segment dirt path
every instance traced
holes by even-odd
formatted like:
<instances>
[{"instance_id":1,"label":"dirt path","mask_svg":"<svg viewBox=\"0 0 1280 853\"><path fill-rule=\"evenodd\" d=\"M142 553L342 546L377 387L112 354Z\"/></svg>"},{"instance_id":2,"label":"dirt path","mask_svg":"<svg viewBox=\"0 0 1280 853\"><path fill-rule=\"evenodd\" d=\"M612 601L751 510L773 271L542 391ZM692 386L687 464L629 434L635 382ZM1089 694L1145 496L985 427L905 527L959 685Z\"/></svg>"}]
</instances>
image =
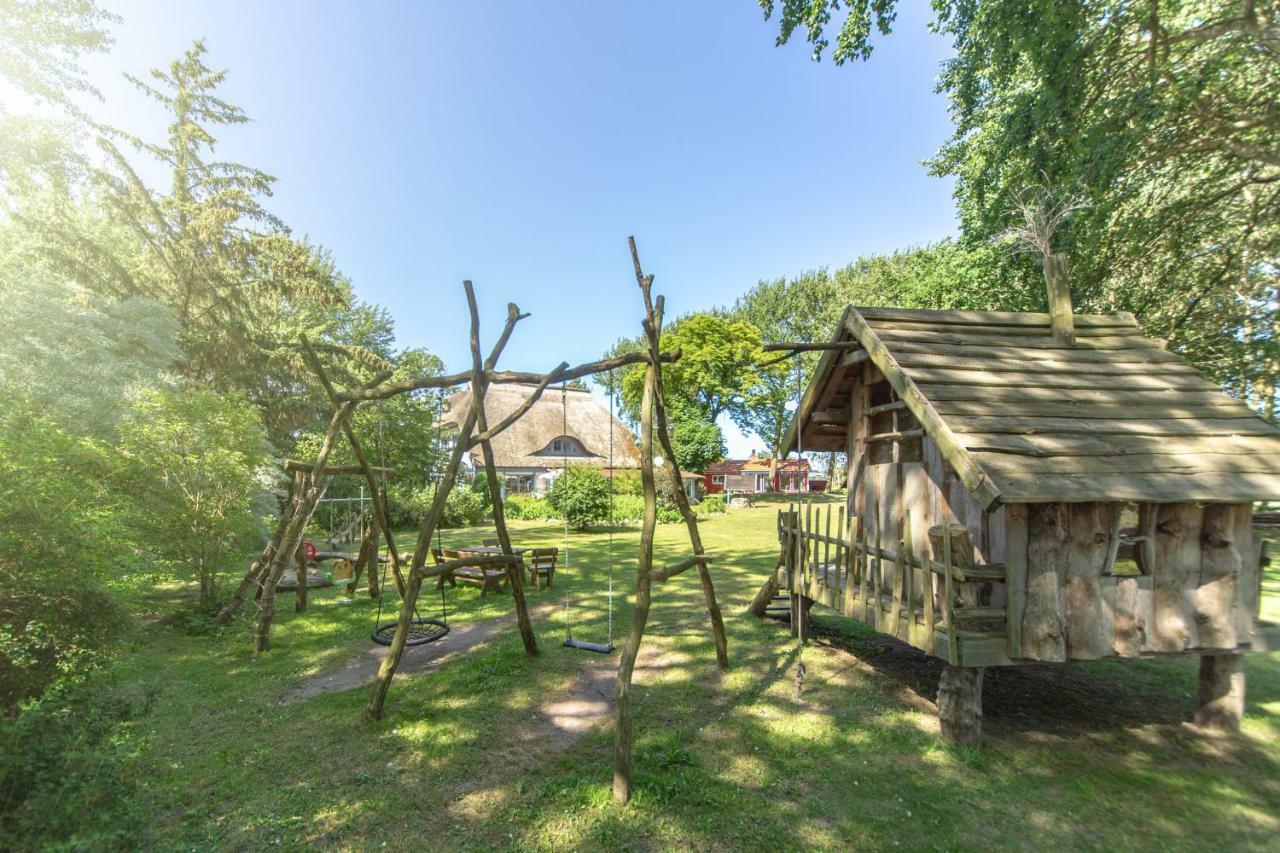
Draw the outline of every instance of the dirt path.
<instances>
[{"instance_id":1,"label":"dirt path","mask_svg":"<svg viewBox=\"0 0 1280 853\"><path fill-rule=\"evenodd\" d=\"M581 670L563 688L552 691L551 698L539 705L537 712L500 744L496 744L483 760L470 768L471 777L446 794L451 800L448 809L456 818L485 820L510 797L509 783L512 778L546 761L549 755L565 749L590 732L612 724L618 653L601 655L578 651L585 656ZM665 669L690 663L688 656L671 651L667 638L657 635L644 637L633 678L633 684L642 687L660 676Z\"/></svg>"},{"instance_id":2,"label":"dirt path","mask_svg":"<svg viewBox=\"0 0 1280 853\"><path fill-rule=\"evenodd\" d=\"M504 633L516 631L513 615L467 624L451 626L450 632L440 640L420 646L406 648L396 675L413 674L433 669L451 660L456 656L491 640ZM333 669L309 678L284 693L282 704L290 704L324 694L344 691L366 685L375 677L388 651L388 647L373 645L361 654ZM529 609L531 618L546 618L555 608L554 603L546 603Z\"/></svg>"}]
</instances>

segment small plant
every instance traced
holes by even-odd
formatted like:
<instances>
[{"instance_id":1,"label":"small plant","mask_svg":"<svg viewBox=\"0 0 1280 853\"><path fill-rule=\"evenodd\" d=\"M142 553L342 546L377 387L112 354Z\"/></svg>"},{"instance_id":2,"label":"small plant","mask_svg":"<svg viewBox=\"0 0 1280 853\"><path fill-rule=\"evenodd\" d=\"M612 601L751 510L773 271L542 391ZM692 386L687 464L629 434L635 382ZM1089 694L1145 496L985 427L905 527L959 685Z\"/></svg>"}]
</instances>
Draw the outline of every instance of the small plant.
<instances>
[{"instance_id":1,"label":"small plant","mask_svg":"<svg viewBox=\"0 0 1280 853\"><path fill-rule=\"evenodd\" d=\"M705 514L717 514L726 512L726 503L723 494L715 494L704 497L698 507L701 512Z\"/></svg>"}]
</instances>

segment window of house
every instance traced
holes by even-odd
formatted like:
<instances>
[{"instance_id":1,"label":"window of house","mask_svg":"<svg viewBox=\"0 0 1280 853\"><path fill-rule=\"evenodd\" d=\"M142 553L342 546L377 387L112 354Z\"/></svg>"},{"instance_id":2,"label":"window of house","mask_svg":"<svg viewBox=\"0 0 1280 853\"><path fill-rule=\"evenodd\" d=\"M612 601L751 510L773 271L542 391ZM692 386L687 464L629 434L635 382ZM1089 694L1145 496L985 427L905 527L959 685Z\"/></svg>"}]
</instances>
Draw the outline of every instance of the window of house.
<instances>
[{"instance_id":1,"label":"window of house","mask_svg":"<svg viewBox=\"0 0 1280 853\"><path fill-rule=\"evenodd\" d=\"M590 455L575 437L564 435L552 439L542 450L538 451L536 455L559 456L586 456Z\"/></svg>"},{"instance_id":2,"label":"window of house","mask_svg":"<svg viewBox=\"0 0 1280 853\"><path fill-rule=\"evenodd\" d=\"M717 485L724 486L726 482L726 475L720 474L712 475L711 481L713 485Z\"/></svg>"}]
</instances>

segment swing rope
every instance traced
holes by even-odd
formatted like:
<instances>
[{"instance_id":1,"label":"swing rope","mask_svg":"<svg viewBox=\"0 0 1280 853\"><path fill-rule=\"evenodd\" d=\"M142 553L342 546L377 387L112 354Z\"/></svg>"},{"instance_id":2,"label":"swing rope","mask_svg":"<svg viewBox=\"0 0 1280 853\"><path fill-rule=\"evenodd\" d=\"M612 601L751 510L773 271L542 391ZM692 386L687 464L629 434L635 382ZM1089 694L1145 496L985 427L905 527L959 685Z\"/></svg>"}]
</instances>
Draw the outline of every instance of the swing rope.
<instances>
[{"instance_id":1,"label":"swing rope","mask_svg":"<svg viewBox=\"0 0 1280 853\"><path fill-rule=\"evenodd\" d=\"M406 645L420 645L440 639L449 633L446 587L441 579L439 585L441 600L441 619L421 617L415 605ZM382 565L375 628L370 637L378 645L391 646L399 621L382 622L383 603L390 558L389 553L387 563ZM381 476L381 490L382 506L387 507L385 451L382 439L382 416L379 410L379 450L380 464L384 470ZM441 448L442 436L440 416L443 409L443 391L437 395L439 405L436 414L436 429L435 453L431 468L435 469ZM437 495L444 475L437 469L428 473L434 480ZM376 542L374 564L370 571L375 572L381 560L381 542ZM437 547L442 548L438 519L436 529Z\"/></svg>"},{"instance_id":2,"label":"swing rope","mask_svg":"<svg viewBox=\"0 0 1280 853\"><path fill-rule=\"evenodd\" d=\"M614 514L614 496L615 492L614 475L614 383L609 381L609 432L608 449L609 483L608 514L608 615L607 644L602 644L574 639L572 633L572 614L570 606L571 595L565 595L566 626L567 634L563 646L604 654L613 653L614 545L613 538ZM562 477L567 470L567 387L562 383ZM566 513L565 528L565 565L568 566L569 523Z\"/></svg>"}]
</instances>

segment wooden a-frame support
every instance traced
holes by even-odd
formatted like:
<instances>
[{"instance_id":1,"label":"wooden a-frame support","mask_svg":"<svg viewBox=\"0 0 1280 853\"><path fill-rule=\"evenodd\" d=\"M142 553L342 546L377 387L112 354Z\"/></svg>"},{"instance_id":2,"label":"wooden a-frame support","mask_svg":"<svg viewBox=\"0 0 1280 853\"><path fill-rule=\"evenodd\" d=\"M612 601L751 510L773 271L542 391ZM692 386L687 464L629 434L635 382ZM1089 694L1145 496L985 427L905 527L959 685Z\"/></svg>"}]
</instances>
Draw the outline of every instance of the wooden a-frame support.
<instances>
[{"instance_id":1,"label":"wooden a-frame support","mask_svg":"<svg viewBox=\"0 0 1280 853\"><path fill-rule=\"evenodd\" d=\"M696 519L683 490L680 471L670 439L662 383L660 344L664 310L664 297L651 298L653 276L644 274L633 237L628 240L636 277L643 298L645 310L644 329L648 347L648 359L641 403L641 476L644 506L632 626L623 646L617 675L615 698L616 710L613 793L616 801L625 803L630 799L632 777L633 717L630 692L633 673L649 615L653 581L664 581L692 567L697 567L712 626L718 665L723 669L728 668L727 639L708 566L711 561L702 544ZM653 549L657 510L654 464L654 439L655 431L668 461L666 468L673 483L677 504L688 530L693 555L679 563L659 569L653 567Z\"/></svg>"},{"instance_id":2,"label":"wooden a-frame support","mask_svg":"<svg viewBox=\"0 0 1280 853\"><path fill-rule=\"evenodd\" d=\"M545 375L496 370L496 364L518 322L527 316L509 303L507 322L487 358L481 359L478 309L472 283L464 282L471 319L470 340L472 367L468 373L419 378L387 385L388 371L356 391L336 391L308 340L302 339L304 352L333 406L330 424L313 465L296 465L290 500L270 541L218 617L228 622L254 584L261 588L261 611L255 635L255 652L269 649L269 633L275 611L275 588L318 502L329 456L340 431L347 438L359 465L344 466L344 473L363 473L374 499L375 526L385 537L402 602L393 639L370 692L364 718L375 721L383 716L386 696L406 646L422 582L464 565L504 565L511 585L520 634L528 655L539 653L523 593L522 563L513 550L506 526L491 440L529 411L549 385L641 363L646 371L641 410L641 470L645 504L633 623L622 649L616 685L615 798L625 803L630 797L633 735L633 718L630 697L631 680L649 614L652 586L696 566L711 623L718 667L728 668L727 639L696 518L685 494L671 439L662 384L662 364L677 361L681 354L660 352L664 299L651 297L653 277L644 275L633 238L629 238L630 250L645 309L646 350L572 367L564 362ZM367 459L349 422L357 405L425 388L446 388L466 383L471 385L472 402L420 530L407 577L403 575L384 500ZM494 519L502 554L448 561L426 568L425 559L466 453L479 446L494 502ZM670 463L666 466L678 508L688 532L693 554L675 565L653 568L653 545L657 512L654 457L654 435ZM532 383L536 388L520 406L497 423L489 425L484 409L485 392L492 383Z\"/></svg>"}]
</instances>

